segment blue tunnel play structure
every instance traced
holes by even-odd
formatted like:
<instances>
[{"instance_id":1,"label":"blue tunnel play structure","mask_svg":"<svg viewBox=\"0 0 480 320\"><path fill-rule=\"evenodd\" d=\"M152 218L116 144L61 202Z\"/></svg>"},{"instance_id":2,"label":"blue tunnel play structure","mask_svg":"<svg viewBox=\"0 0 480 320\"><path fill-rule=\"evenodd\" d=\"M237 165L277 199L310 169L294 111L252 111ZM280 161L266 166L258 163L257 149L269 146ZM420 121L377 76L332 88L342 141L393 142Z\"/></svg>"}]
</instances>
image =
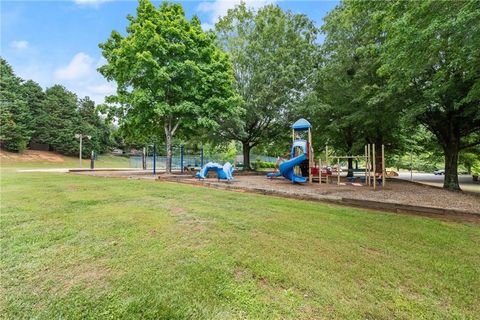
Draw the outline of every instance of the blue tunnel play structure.
<instances>
[{"instance_id":1,"label":"blue tunnel play structure","mask_svg":"<svg viewBox=\"0 0 480 320\"><path fill-rule=\"evenodd\" d=\"M234 167L228 162L223 165L223 166L217 163L209 162L195 175L199 179L205 179L207 176L209 171L212 171L216 173L218 180L232 180L233 178L232 174L234 170Z\"/></svg>"}]
</instances>

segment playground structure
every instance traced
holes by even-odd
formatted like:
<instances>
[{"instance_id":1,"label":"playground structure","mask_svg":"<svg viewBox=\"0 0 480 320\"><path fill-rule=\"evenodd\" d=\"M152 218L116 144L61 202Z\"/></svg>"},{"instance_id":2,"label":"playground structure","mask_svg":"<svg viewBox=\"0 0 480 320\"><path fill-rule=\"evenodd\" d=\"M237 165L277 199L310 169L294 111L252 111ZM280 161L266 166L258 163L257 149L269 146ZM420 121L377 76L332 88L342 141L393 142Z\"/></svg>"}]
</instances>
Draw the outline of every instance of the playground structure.
<instances>
[{"instance_id":1,"label":"playground structure","mask_svg":"<svg viewBox=\"0 0 480 320\"><path fill-rule=\"evenodd\" d=\"M303 118L296 121L292 126L292 138L291 159L283 162L279 165L279 171L277 172L268 173L267 176L271 178L283 176L294 183L304 183L313 181L312 168L314 163L313 158L312 140L311 131L311 124ZM301 132L307 132L307 140L299 138ZM296 169L300 167L300 170Z\"/></svg>"},{"instance_id":2,"label":"playground structure","mask_svg":"<svg viewBox=\"0 0 480 320\"><path fill-rule=\"evenodd\" d=\"M204 180L207 176L209 171L211 171L216 172L218 181L219 180L227 180L229 181L233 179L232 175L235 169L234 168L229 162L226 162L223 166L217 163L209 162L196 174L196 178Z\"/></svg>"},{"instance_id":3,"label":"playground structure","mask_svg":"<svg viewBox=\"0 0 480 320\"><path fill-rule=\"evenodd\" d=\"M376 163L375 144L368 144L364 146L365 151L363 155L335 155L331 157L336 161L336 170L332 170L329 164L328 145L325 149L325 160L318 158L318 166L314 159L311 129L311 124L306 120L301 118L292 125L292 144L290 160L285 160L279 164L278 172L269 172L266 177L273 178L282 176L294 183L310 183L315 182L318 178L318 183L322 185L322 182L329 183L335 172L337 186L341 186L340 171L340 159L346 159L363 160L365 164L364 176L357 176L347 177L347 183L354 184L358 181L362 183L358 185L373 186L374 190L380 184L385 187L385 158L384 145L381 146L381 161L382 167L381 172L376 172ZM306 133L307 139L300 137Z\"/></svg>"},{"instance_id":4,"label":"playground structure","mask_svg":"<svg viewBox=\"0 0 480 320\"><path fill-rule=\"evenodd\" d=\"M363 147L365 151L363 155L332 156L333 159L336 159L337 167L336 177L337 179L337 185L340 185L340 159L346 159L363 160L365 163L364 176L357 176L347 177L347 182L352 182L359 181L368 186L373 186L374 191L380 183L384 187L386 182L385 179L386 175L385 164L385 159L384 144L381 145L381 161L382 167L381 172L376 172L376 161L375 144L368 144ZM328 168L328 148L326 146L326 155L325 164ZM322 170L319 170L319 182L321 185L323 177L322 176ZM322 162L319 158L319 167L322 168ZM327 183L328 183L328 176L324 176Z\"/></svg>"}]
</instances>

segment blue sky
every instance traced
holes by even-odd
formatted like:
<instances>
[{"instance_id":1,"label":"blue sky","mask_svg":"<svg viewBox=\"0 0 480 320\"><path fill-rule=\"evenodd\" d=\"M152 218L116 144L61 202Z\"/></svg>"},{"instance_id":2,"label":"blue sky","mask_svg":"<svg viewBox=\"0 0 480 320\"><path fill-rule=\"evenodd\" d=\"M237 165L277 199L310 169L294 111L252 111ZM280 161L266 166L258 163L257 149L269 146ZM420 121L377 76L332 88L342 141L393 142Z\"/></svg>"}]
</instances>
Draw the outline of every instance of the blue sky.
<instances>
[{"instance_id":1,"label":"blue sky","mask_svg":"<svg viewBox=\"0 0 480 320\"><path fill-rule=\"evenodd\" d=\"M115 84L107 82L95 71L103 62L98 44L105 41L114 29L123 33L127 25L126 14L135 14L137 1L91 0L66 0L64 1L0 1L1 19L1 30L0 55L10 63L17 75L25 79L32 79L45 88L57 83L63 85L82 97L88 95L98 103L103 102L103 97L114 92ZM237 4L240 0L212 0L210 1L174 1L182 3L189 18L194 14L198 15L204 28L209 28L230 8ZM338 4L338 1L299 1L245 0L248 5L257 8L267 3L275 2L285 9L308 15L317 25L321 25L323 17ZM153 3L159 4L160 0Z\"/></svg>"}]
</instances>

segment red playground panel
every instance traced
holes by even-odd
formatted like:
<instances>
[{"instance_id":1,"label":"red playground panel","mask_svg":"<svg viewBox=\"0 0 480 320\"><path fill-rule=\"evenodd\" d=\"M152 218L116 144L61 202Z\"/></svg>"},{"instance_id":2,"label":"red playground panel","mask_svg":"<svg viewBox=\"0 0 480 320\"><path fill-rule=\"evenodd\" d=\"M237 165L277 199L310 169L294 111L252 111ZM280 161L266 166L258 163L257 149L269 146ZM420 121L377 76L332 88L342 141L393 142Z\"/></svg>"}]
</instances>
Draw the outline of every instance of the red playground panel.
<instances>
[{"instance_id":1,"label":"red playground panel","mask_svg":"<svg viewBox=\"0 0 480 320\"><path fill-rule=\"evenodd\" d=\"M322 168L322 176L330 176L332 175L332 171L330 169L326 168ZM314 167L310 169L312 170L311 171L312 175L317 176L319 175L319 169L318 167Z\"/></svg>"}]
</instances>

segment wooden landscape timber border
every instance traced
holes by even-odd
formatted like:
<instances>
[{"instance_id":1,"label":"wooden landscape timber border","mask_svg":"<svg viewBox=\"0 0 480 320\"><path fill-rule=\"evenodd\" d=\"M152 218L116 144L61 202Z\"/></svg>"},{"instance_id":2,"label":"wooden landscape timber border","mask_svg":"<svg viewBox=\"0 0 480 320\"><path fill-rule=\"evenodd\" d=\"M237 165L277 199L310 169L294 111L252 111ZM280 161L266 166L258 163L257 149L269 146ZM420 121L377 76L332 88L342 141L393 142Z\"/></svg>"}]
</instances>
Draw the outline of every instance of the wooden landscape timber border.
<instances>
[{"instance_id":1,"label":"wooden landscape timber border","mask_svg":"<svg viewBox=\"0 0 480 320\"><path fill-rule=\"evenodd\" d=\"M395 180L407 183L421 186L434 189L443 189L443 186L434 185L418 181L413 181L404 179L397 177L392 177L392 179L396 179ZM478 192L466 190L462 190L460 191L450 191L453 192L460 192L478 197L480 203L480 193Z\"/></svg>"},{"instance_id":2,"label":"wooden landscape timber border","mask_svg":"<svg viewBox=\"0 0 480 320\"><path fill-rule=\"evenodd\" d=\"M159 176L157 180L161 181L181 183L212 188L217 189L251 193L295 199L327 203L351 207L355 207L380 211L384 211L396 213L403 213L429 217L443 218L456 221L464 221L480 223L480 213L453 209L447 209L438 207L418 206L398 203L369 200L356 199L325 195L317 195L297 194L275 190L270 190L259 188L248 188L231 185L227 182L193 181L191 179L187 180L183 177L165 176Z\"/></svg>"}]
</instances>

